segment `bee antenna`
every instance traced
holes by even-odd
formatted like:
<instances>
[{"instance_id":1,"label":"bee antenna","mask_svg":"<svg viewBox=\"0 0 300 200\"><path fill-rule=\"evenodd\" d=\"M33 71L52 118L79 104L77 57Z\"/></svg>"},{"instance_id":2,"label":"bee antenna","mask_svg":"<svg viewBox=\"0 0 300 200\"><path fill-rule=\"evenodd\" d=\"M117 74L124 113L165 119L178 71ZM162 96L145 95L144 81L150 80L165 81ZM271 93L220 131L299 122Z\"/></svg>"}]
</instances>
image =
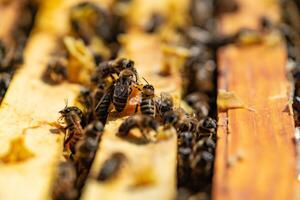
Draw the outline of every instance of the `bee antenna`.
<instances>
[{"instance_id":1,"label":"bee antenna","mask_svg":"<svg viewBox=\"0 0 300 200\"><path fill-rule=\"evenodd\" d=\"M64 100L66 105L65 108L69 107L68 106L68 99L66 97Z\"/></svg>"},{"instance_id":2,"label":"bee antenna","mask_svg":"<svg viewBox=\"0 0 300 200\"><path fill-rule=\"evenodd\" d=\"M148 81L143 77L142 77L145 82L149 85L150 85Z\"/></svg>"}]
</instances>

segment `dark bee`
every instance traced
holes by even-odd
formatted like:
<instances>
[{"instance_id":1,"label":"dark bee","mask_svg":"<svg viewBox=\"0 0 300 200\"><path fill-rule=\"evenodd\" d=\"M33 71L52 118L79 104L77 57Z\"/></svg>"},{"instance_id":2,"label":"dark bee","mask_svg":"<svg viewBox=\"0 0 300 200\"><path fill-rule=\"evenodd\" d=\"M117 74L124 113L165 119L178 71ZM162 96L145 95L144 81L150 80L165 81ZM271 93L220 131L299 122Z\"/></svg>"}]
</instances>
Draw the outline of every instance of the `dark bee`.
<instances>
[{"instance_id":1,"label":"dark bee","mask_svg":"<svg viewBox=\"0 0 300 200\"><path fill-rule=\"evenodd\" d=\"M0 103L4 97L10 83L11 79L11 74L3 72L4 73L0 73Z\"/></svg>"},{"instance_id":2,"label":"dark bee","mask_svg":"<svg viewBox=\"0 0 300 200\"><path fill-rule=\"evenodd\" d=\"M154 117L155 115L155 108L154 95L155 97L154 87L152 85L148 84L144 86L143 85L142 91L142 95L141 100L140 107L142 114L147 115Z\"/></svg>"},{"instance_id":3,"label":"dark bee","mask_svg":"<svg viewBox=\"0 0 300 200\"><path fill-rule=\"evenodd\" d=\"M217 128L217 124L216 120L213 119L209 117L205 117L207 118L202 119L197 126L197 128L198 132L202 132L215 133Z\"/></svg>"},{"instance_id":4,"label":"dark bee","mask_svg":"<svg viewBox=\"0 0 300 200\"><path fill-rule=\"evenodd\" d=\"M178 134L178 140L177 138L178 146L183 147L192 147L192 146L194 142L194 136L192 132L182 132Z\"/></svg>"},{"instance_id":5,"label":"dark bee","mask_svg":"<svg viewBox=\"0 0 300 200\"><path fill-rule=\"evenodd\" d=\"M137 73L135 68L134 67L134 62L131 60L124 58L120 58L122 59L119 59L111 61L106 61L101 63L97 66L95 74L92 77L92 81L95 82L99 82L99 80L102 80L108 77L110 77L114 80L115 79L114 75L116 75L118 76L122 70L126 69L130 69L135 72L136 77L137 75Z\"/></svg>"},{"instance_id":6,"label":"dark bee","mask_svg":"<svg viewBox=\"0 0 300 200\"><path fill-rule=\"evenodd\" d=\"M125 155L123 153L117 152L115 153L114 153L103 163L102 168L101 168L97 177L97 180L101 182L107 181L116 176L118 172L122 167L123 164L126 159Z\"/></svg>"},{"instance_id":7,"label":"dark bee","mask_svg":"<svg viewBox=\"0 0 300 200\"><path fill-rule=\"evenodd\" d=\"M137 78L132 70L128 69L124 69L120 74L120 76L116 83L115 83L113 95L113 103L117 112L122 112L124 109L127 103L128 98L131 93L133 84L137 83Z\"/></svg>"},{"instance_id":8,"label":"dark bee","mask_svg":"<svg viewBox=\"0 0 300 200\"><path fill-rule=\"evenodd\" d=\"M113 87L110 87L107 92L103 96L100 100L98 104L96 105L95 110L96 115L97 119L101 121L104 125L106 123L109 112L109 108L111 104L113 92Z\"/></svg>"},{"instance_id":9,"label":"dark bee","mask_svg":"<svg viewBox=\"0 0 300 200\"><path fill-rule=\"evenodd\" d=\"M77 172L79 176L77 182L77 188L82 188L82 187L87 176L92 163L99 145L103 132L103 124L99 121L95 121L90 124L84 129L84 138L81 139L76 145L76 152L74 156L74 162L76 166Z\"/></svg>"},{"instance_id":10,"label":"dark bee","mask_svg":"<svg viewBox=\"0 0 300 200\"><path fill-rule=\"evenodd\" d=\"M174 110L173 109L174 104L173 102L173 98L169 93L163 92L159 95L161 96L156 100L155 105L156 103L156 110L157 112L160 116L162 118L166 112Z\"/></svg>"},{"instance_id":11,"label":"dark bee","mask_svg":"<svg viewBox=\"0 0 300 200\"><path fill-rule=\"evenodd\" d=\"M89 42L90 38L94 37L95 36L99 37L107 42L111 42L113 39L111 34L112 30L112 20L110 15L107 10L93 3L89 2L83 2L71 8L70 17L72 28L74 32L86 42Z\"/></svg>"},{"instance_id":12,"label":"dark bee","mask_svg":"<svg viewBox=\"0 0 300 200\"><path fill-rule=\"evenodd\" d=\"M56 177L53 188L52 195L52 199L57 200L75 200L78 194L77 191L75 187L76 178L76 171L74 166L72 162L64 161L66 162L61 162L59 163Z\"/></svg>"},{"instance_id":13,"label":"dark bee","mask_svg":"<svg viewBox=\"0 0 300 200\"><path fill-rule=\"evenodd\" d=\"M58 58L60 59L56 59L47 65L47 67L44 73L42 78L46 83L54 85L58 84L62 82L67 79L68 75L67 71L66 64L67 61L63 58Z\"/></svg>"},{"instance_id":14,"label":"dark bee","mask_svg":"<svg viewBox=\"0 0 300 200\"><path fill-rule=\"evenodd\" d=\"M79 108L75 107L66 107L62 110L58 112L61 114L61 118L63 118L66 125L65 130L66 128L66 136L64 142L64 146L66 149L70 149L73 154L75 151L75 145L83 136L82 122L84 118L83 115L82 111Z\"/></svg>"},{"instance_id":15,"label":"dark bee","mask_svg":"<svg viewBox=\"0 0 300 200\"><path fill-rule=\"evenodd\" d=\"M206 117L209 113L209 97L203 93L195 92L190 94L185 97L185 101L194 109L197 116L197 117L201 119L201 118Z\"/></svg>"},{"instance_id":16,"label":"dark bee","mask_svg":"<svg viewBox=\"0 0 300 200\"><path fill-rule=\"evenodd\" d=\"M152 130L156 131L158 128L158 123L153 117L145 115L141 115L137 114L139 115L134 115L129 117L120 125L118 133L118 136L123 137L127 136L129 133L131 129L136 128L140 129L145 139L148 140L148 138L146 132L150 130Z\"/></svg>"}]
</instances>

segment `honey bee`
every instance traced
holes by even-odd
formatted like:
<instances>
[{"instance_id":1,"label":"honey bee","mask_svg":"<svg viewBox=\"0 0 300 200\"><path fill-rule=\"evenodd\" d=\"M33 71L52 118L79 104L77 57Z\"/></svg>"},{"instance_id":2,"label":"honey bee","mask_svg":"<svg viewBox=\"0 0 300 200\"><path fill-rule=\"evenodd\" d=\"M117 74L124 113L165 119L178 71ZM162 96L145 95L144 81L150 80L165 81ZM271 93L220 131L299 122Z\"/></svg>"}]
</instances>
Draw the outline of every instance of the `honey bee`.
<instances>
[{"instance_id":1,"label":"honey bee","mask_svg":"<svg viewBox=\"0 0 300 200\"><path fill-rule=\"evenodd\" d=\"M154 98L155 96L154 87L148 83L147 84L143 86L142 91L141 104L140 102L141 113L145 115L148 115L154 117L155 115L155 103Z\"/></svg>"},{"instance_id":2,"label":"honey bee","mask_svg":"<svg viewBox=\"0 0 300 200\"><path fill-rule=\"evenodd\" d=\"M103 124L99 121L95 121L91 123L84 129L84 138L77 142L76 147L76 152L74 156L74 162L76 166L77 172L79 175L77 183L78 188L82 188L84 181L86 178L91 165L94 158L99 145L99 140L100 142L103 132Z\"/></svg>"},{"instance_id":3,"label":"honey bee","mask_svg":"<svg viewBox=\"0 0 300 200\"><path fill-rule=\"evenodd\" d=\"M169 93L163 92L159 95L161 96L156 100L155 105L156 103L156 109L161 118L163 117L166 112L174 110L173 109L173 107L174 105L172 96Z\"/></svg>"},{"instance_id":4,"label":"honey bee","mask_svg":"<svg viewBox=\"0 0 300 200\"><path fill-rule=\"evenodd\" d=\"M78 193L75 187L76 180L77 176L76 175L76 171L74 165L69 161L65 161L59 163L56 177L53 188L52 195L52 199L57 200L63 200L61 199L68 200L73 200L77 198Z\"/></svg>"},{"instance_id":5,"label":"honey bee","mask_svg":"<svg viewBox=\"0 0 300 200\"><path fill-rule=\"evenodd\" d=\"M114 74L118 76L122 70L127 69L131 69L135 74L137 77L137 73L135 68L134 67L134 63L132 60L124 58L120 58L120 59L109 61L102 62L97 66L96 71L92 78L92 81L97 82L98 79L102 80L108 77L110 77L114 80L115 79Z\"/></svg>"},{"instance_id":6,"label":"honey bee","mask_svg":"<svg viewBox=\"0 0 300 200\"><path fill-rule=\"evenodd\" d=\"M117 135L121 137L126 137L129 133L131 129L136 128L140 129L143 136L148 142L149 139L146 133L150 130L154 130L155 132L158 128L158 123L153 117L145 115L136 114L127 118L120 126Z\"/></svg>"},{"instance_id":7,"label":"honey bee","mask_svg":"<svg viewBox=\"0 0 300 200\"><path fill-rule=\"evenodd\" d=\"M98 103L95 108L95 111L97 119L101 121L104 125L106 123L109 112L109 108L111 104L113 95L114 88L112 85L112 87L107 90L107 91L103 96Z\"/></svg>"},{"instance_id":8,"label":"honey bee","mask_svg":"<svg viewBox=\"0 0 300 200\"><path fill-rule=\"evenodd\" d=\"M114 105L117 112L122 112L124 109L127 103L128 98L131 93L132 89L132 86L137 83L137 77L135 76L135 72L129 69L125 69L120 73L120 77L119 78L116 82L114 86L113 97L113 105Z\"/></svg>"},{"instance_id":9,"label":"honey bee","mask_svg":"<svg viewBox=\"0 0 300 200\"><path fill-rule=\"evenodd\" d=\"M69 149L73 154L75 151L75 145L79 139L80 140L83 136L83 131L82 124L81 124L84 118L82 111L77 107L73 106L71 107L67 107L67 106L62 110L58 112L61 114L61 115L60 119L63 118L66 125L65 130L66 128L66 136L64 141L64 145L65 149Z\"/></svg>"},{"instance_id":10,"label":"honey bee","mask_svg":"<svg viewBox=\"0 0 300 200\"><path fill-rule=\"evenodd\" d=\"M122 167L123 164L126 159L125 155L123 153L119 152L115 152L103 163L102 168L101 168L97 177L97 180L101 182L107 181L116 176L118 172Z\"/></svg>"},{"instance_id":11,"label":"honey bee","mask_svg":"<svg viewBox=\"0 0 300 200\"><path fill-rule=\"evenodd\" d=\"M216 120L213 119L209 117L207 117L201 120L200 121L197 126L197 128L198 132L202 132L215 133L217 128L217 124Z\"/></svg>"},{"instance_id":12,"label":"honey bee","mask_svg":"<svg viewBox=\"0 0 300 200\"><path fill-rule=\"evenodd\" d=\"M68 75L67 69L66 66L66 60L62 58L58 58L60 59L56 59L48 64L46 69L43 75L42 79L47 83L53 85L59 84L60 83L67 79Z\"/></svg>"},{"instance_id":13,"label":"honey bee","mask_svg":"<svg viewBox=\"0 0 300 200\"><path fill-rule=\"evenodd\" d=\"M97 36L107 42L111 42L113 39L111 34L112 30L112 20L110 15L108 11L105 9L99 6L94 3L88 2L83 2L71 8L70 17L71 25L74 32L86 42L89 42L89 39L93 37L93 36Z\"/></svg>"}]
</instances>

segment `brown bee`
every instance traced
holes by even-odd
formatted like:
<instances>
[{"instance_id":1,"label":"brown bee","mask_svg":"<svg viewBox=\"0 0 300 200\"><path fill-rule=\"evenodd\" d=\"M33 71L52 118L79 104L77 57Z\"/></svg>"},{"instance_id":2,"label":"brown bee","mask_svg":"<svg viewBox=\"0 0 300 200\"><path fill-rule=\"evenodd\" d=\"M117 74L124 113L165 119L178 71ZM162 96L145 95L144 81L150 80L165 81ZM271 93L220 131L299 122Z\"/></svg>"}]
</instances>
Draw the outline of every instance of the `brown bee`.
<instances>
[{"instance_id":1,"label":"brown bee","mask_svg":"<svg viewBox=\"0 0 300 200\"><path fill-rule=\"evenodd\" d=\"M118 172L122 167L123 164L126 159L125 155L123 153L119 152L115 152L103 163L102 168L101 168L97 177L97 180L101 182L107 181L116 176Z\"/></svg>"},{"instance_id":2,"label":"brown bee","mask_svg":"<svg viewBox=\"0 0 300 200\"><path fill-rule=\"evenodd\" d=\"M60 83L67 79L68 74L67 71L66 64L66 60L62 58L58 58L60 59L55 59L47 65L47 67L43 75L42 79L47 83L53 85L59 84Z\"/></svg>"},{"instance_id":3,"label":"brown bee","mask_svg":"<svg viewBox=\"0 0 300 200\"><path fill-rule=\"evenodd\" d=\"M116 82L114 86L113 97L113 103L117 112L122 112L126 106L129 95L131 94L133 85L137 83L137 78L134 71L133 71L129 69L125 69L120 73L120 77L119 78Z\"/></svg>"},{"instance_id":4,"label":"brown bee","mask_svg":"<svg viewBox=\"0 0 300 200\"><path fill-rule=\"evenodd\" d=\"M66 128L66 136L64 141L64 145L65 149L69 149L73 154L75 151L75 145L83 136L82 122L84 118L82 111L77 107L73 106L74 107L67 107L67 106L62 110L58 112L61 114L61 115L60 119L63 118L66 125L65 130Z\"/></svg>"},{"instance_id":5,"label":"brown bee","mask_svg":"<svg viewBox=\"0 0 300 200\"><path fill-rule=\"evenodd\" d=\"M121 137L126 137L129 133L131 129L136 128L140 129L141 132L145 140L146 138L147 142L149 139L147 135L147 131L152 130L156 131L158 128L158 123L153 117L145 115L135 114L137 115L134 115L129 117L120 125L119 130L117 135Z\"/></svg>"},{"instance_id":6,"label":"brown bee","mask_svg":"<svg viewBox=\"0 0 300 200\"><path fill-rule=\"evenodd\" d=\"M73 163L72 163L68 161L64 161L59 163L56 177L53 188L52 195L52 199L57 200L75 200L78 194L78 193L75 187L76 178L76 171L74 166Z\"/></svg>"},{"instance_id":7,"label":"brown bee","mask_svg":"<svg viewBox=\"0 0 300 200\"><path fill-rule=\"evenodd\" d=\"M143 86L142 91L142 95L141 100L140 107L142 114L147 115L154 117L155 115L155 103L154 99L155 95L154 88L153 86L147 83L147 84Z\"/></svg>"},{"instance_id":8,"label":"brown bee","mask_svg":"<svg viewBox=\"0 0 300 200\"><path fill-rule=\"evenodd\" d=\"M163 92L159 95L161 96L155 101L156 110L160 117L162 118L166 112L174 110L173 109L174 105L173 100L173 98L169 93Z\"/></svg>"},{"instance_id":9,"label":"brown bee","mask_svg":"<svg viewBox=\"0 0 300 200\"><path fill-rule=\"evenodd\" d=\"M132 60L124 58L120 58L112 61L106 61L99 64L96 69L95 73L92 77L92 81L94 82L98 82L108 77L110 77L114 80L115 79L114 75L115 75L119 76L120 72L125 69L131 69L135 74L137 77L137 72L134 66L134 62Z\"/></svg>"}]
</instances>

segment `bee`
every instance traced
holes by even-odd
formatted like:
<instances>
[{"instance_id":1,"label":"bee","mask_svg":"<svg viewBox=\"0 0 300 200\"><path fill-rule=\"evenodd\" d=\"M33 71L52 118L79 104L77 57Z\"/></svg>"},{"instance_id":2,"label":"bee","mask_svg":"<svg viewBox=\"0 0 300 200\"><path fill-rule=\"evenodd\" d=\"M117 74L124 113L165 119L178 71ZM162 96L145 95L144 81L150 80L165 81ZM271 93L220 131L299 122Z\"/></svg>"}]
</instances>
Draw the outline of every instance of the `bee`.
<instances>
[{"instance_id":1,"label":"bee","mask_svg":"<svg viewBox=\"0 0 300 200\"><path fill-rule=\"evenodd\" d=\"M116 82L114 86L113 97L113 105L114 105L117 112L122 112L124 109L127 103L128 98L131 93L133 84L136 84L137 82L137 77L135 76L135 72L129 69L125 69L120 73L120 77L119 78Z\"/></svg>"},{"instance_id":2,"label":"bee","mask_svg":"<svg viewBox=\"0 0 300 200\"><path fill-rule=\"evenodd\" d=\"M174 126L177 131L180 132L195 132L197 127L198 122L197 119L187 114L183 109L180 108L178 109L166 112L164 115L163 119L163 123L166 125L170 125Z\"/></svg>"},{"instance_id":3,"label":"bee","mask_svg":"<svg viewBox=\"0 0 300 200\"><path fill-rule=\"evenodd\" d=\"M83 113L79 108L74 106L70 107L67 107L67 106L62 110L58 112L62 115L61 116L60 119L63 118L66 125L65 130L66 128L66 136L64 141L64 145L65 149L67 149L71 150L72 153L75 153L75 145L83 136L83 132L82 123L84 118Z\"/></svg>"},{"instance_id":4,"label":"bee","mask_svg":"<svg viewBox=\"0 0 300 200\"><path fill-rule=\"evenodd\" d=\"M147 135L147 131L152 130L156 131L158 128L158 123L153 117L145 115L136 114L127 118L120 126L117 135L121 137L124 137L128 135L131 129L136 128L140 129L143 136L147 141L149 140Z\"/></svg>"},{"instance_id":5,"label":"bee","mask_svg":"<svg viewBox=\"0 0 300 200\"><path fill-rule=\"evenodd\" d=\"M158 13L153 13L150 19L146 24L144 30L145 28L145 31L149 33L153 33L163 24L165 20L163 16Z\"/></svg>"},{"instance_id":6,"label":"bee","mask_svg":"<svg viewBox=\"0 0 300 200\"><path fill-rule=\"evenodd\" d=\"M72 162L68 161L64 161L59 163L56 177L52 193L52 199L57 200L75 200L78 195L78 193L75 187L76 177L77 179L75 167Z\"/></svg>"},{"instance_id":7,"label":"bee","mask_svg":"<svg viewBox=\"0 0 300 200\"><path fill-rule=\"evenodd\" d=\"M181 186L185 186L189 183L191 174L190 160L191 154L192 156L192 151L191 147L188 147L184 146L182 147L178 147L177 164L178 184L179 188Z\"/></svg>"},{"instance_id":8,"label":"bee","mask_svg":"<svg viewBox=\"0 0 300 200\"><path fill-rule=\"evenodd\" d=\"M101 182L107 181L116 176L122 167L123 164L126 159L125 155L123 153L119 152L115 152L103 163L102 168L101 168L97 177L97 180Z\"/></svg>"},{"instance_id":9,"label":"bee","mask_svg":"<svg viewBox=\"0 0 300 200\"><path fill-rule=\"evenodd\" d=\"M134 61L124 58L120 58L120 59L109 61L102 62L97 66L95 74L92 77L92 81L94 82L98 82L100 78L100 80L102 80L108 77L111 77L114 81L115 79L114 74L118 76L119 76L120 72L125 69L131 69L135 74L137 77L137 72L134 66Z\"/></svg>"},{"instance_id":10,"label":"bee","mask_svg":"<svg viewBox=\"0 0 300 200\"><path fill-rule=\"evenodd\" d=\"M147 115L154 117L155 115L155 103L154 98L155 96L154 87L148 83L147 84L143 86L142 90L142 94L140 106L141 112L142 114Z\"/></svg>"},{"instance_id":11,"label":"bee","mask_svg":"<svg viewBox=\"0 0 300 200\"><path fill-rule=\"evenodd\" d=\"M103 96L98 103L95 108L96 118L102 122L104 124L106 123L109 112L109 108L111 104L113 95L114 88L112 85L112 87L108 89L108 90Z\"/></svg>"},{"instance_id":12,"label":"bee","mask_svg":"<svg viewBox=\"0 0 300 200\"><path fill-rule=\"evenodd\" d=\"M212 133L216 133L217 125L217 124L216 120L213 119L209 117L207 117L201 120L200 121L197 126L198 133L199 132L205 132Z\"/></svg>"},{"instance_id":13,"label":"bee","mask_svg":"<svg viewBox=\"0 0 300 200\"><path fill-rule=\"evenodd\" d=\"M80 140L76 145L76 149L74 158L74 162L76 166L77 172L79 176L76 184L77 188L82 188L82 187L87 176L91 165L98 147L99 143L98 139L97 139L90 137L85 137Z\"/></svg>"},{"instance_id":14,"label":"bee","mask_svg":"<svg viewBox=\"0 0 300 200\"><path fill-rule=\"evenodd\" d=\"M156 109L158 113L161 116L159 117L163 117L166 112L174 110L173 109L174 105L173 101L173 97L168 93L167 92L163 92L159 95L161 96L156 100L155 105L156 103Z\"/></svg>"},{"instance_id":15,"label":"bee","mask_svg":"<svg viewBox=\"0 0 300 200\"><path fill-rule=\"evenodd\" d=\"M192 147L192 146L194 142L194 136L192 132L182 132L178 134L178 140L177 138L178 144L178 146L183 147Z\"/></svg>"},{"instance_id":16,"label":"bee","mask_svg":"<svg viewBox=\"0 0 300 200\"><path fill-rule=\"evenodd\" d=\"M209 113L209 107L210 109L209 102L209 97L206 95L202 93L196 92L190 94L185 97L185 100L188 104L190 106L194 109L197 116L197 117L201 119L201 118L206 117Z\"/></svg>"},{"instance_id":17,"label":"bee","mask_svg":"<svg viewBox=\"0 0 300 200\"><path fill-rule=\"evenodd\" d=\"M86 42L88 43L90 39L95 36L99 37L106 42L111 42L113 39L111 35L112 29L112 20L109 12L105 9L99 6L94 3L88 2L83 2L71 8L70 17L71 25L74 32Z\"/></svg>"},{"instance_id":18,"label":"bee","mask_svg":"<svg viewBox=\"0 0 300 200\"><path fill-rule=\"evenodd\" d=\"M45 82L49 84L54 85L61 83L65 80L67 80L68 74L66 64L67 61L65 59L61 58L57 59L56 59L48 64L46 69L44 73L42 78L44 81Z\"/></svg>"},{"instance_id":19,"label":"bee","mask_svg":"<svg viewBox=\"0 0 300 200\"><path fill-rule=\"evenodd\" d=\"M0 103L4 97L10 83L11 79L11 74L5 72L1 72L3 73L0 73Z\"/></svg>"}]
</instances>

